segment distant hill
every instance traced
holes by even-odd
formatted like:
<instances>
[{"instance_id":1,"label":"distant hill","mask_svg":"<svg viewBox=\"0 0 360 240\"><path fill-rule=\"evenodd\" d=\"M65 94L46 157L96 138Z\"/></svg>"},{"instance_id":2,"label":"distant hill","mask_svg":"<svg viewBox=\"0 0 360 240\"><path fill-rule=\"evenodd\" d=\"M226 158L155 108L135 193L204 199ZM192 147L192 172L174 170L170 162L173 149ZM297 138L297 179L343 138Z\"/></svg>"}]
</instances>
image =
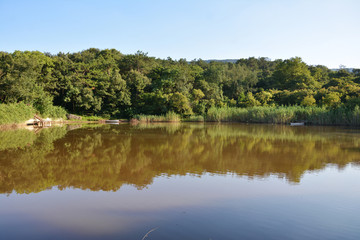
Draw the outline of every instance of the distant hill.
<instances>
[{"instance_id":1,"label":"distant hill","mask_svg":"<svg viewBox=\"0 0 360 240\"><path fill-rule=\"evenodd\" d=\"M228 62L232 63L236 63L239 59L210 59L206 60L202 60L208 63L213 62L219 62L228 63ZM329 70L336 71L340 71L338 70L343 69L349 72L350 73L351 73L357 68L334 68Z\"/></svg>"},{"instance_id":2,"label":"distant hill","mask_svg":"<svg viewBox=\"0 0 360 240\"><path fill-rule=\"evenodd\" d=\"M236 63L239 59L211 59L207 60L203 60L208 63L211 62L222 62L226 63L228 62L232 63Z\"/></svg>"},{"instance_id":3,"label":"distant hill","mask_svg":"<svg viewBox=\"0 0 360 240\"><path fill-rule=\"evenodd\" d=\"M335 69L331 69L329 70L336 71L340 71L338 70L343 69L349 72L350 73L352 73L354 69L355 68L339 68Z\"/></svg>"}]
</instances>

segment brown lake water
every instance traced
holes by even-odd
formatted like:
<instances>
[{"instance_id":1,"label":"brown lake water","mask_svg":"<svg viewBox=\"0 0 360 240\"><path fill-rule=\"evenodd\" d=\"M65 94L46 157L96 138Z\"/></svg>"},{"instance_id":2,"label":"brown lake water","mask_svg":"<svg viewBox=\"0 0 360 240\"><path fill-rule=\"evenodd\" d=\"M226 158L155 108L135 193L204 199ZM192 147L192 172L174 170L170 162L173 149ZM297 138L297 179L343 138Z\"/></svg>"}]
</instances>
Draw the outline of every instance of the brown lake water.
<instances>
[{"instance_id":1,"label":"brown lake water","mask_svg":"<svg viewBox=\"0 0 360 240\"><path fill-rule=\"evenodd\" d=\"M328 239L360 239L360 130L337 127L295 127L272 125L214 124L182 124L113 125L70 125L30 131L25 129L0 131L0 239L161 239Z\"/></svg>"}]
</instances>

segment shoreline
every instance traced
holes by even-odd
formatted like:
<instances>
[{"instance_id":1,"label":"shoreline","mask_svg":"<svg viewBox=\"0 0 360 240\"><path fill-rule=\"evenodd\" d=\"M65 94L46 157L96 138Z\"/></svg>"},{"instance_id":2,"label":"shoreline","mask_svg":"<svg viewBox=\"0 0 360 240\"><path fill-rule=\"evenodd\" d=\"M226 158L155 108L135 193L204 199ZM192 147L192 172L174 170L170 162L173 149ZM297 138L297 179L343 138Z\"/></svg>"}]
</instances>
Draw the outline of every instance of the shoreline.
<instances>
[{"instance_id":1,"label":"shoreline","mask_svg":"<svg viewBox=\"0 0 360 240\"><path fill-rule=\"evenodd\" d=\"M323 126L346 127L350 127L359 128L359 126L350 125L346 124L319 124L305 123L301 125L291 125L291 123L281 123L259 122L252 122L230 121L215 121L211 120L205 121L207 120L201 121L191 121L184 119L177 121L170 120L168 121L165 120L161 121L141 121L134 119L127 120L121 119L123 120L119 120L119 123L128 123L134 125L141 124L145 124L168 123L201 123L206 124L206 123L229 124L245 124L268 125L279 125L296 127L313 126ZM24 129L33 127L34 128L46 128L63 124L69 125L72 124L112 124L104 122L108 120L98 120L94 121L82 120L62 120L60 121L50 121L51 125L46 127L37 127L37 125L28 124L24 122L22 123L0 124L0 131L9 130Z\"/></svg>"},{"instance_id":2,"label":"shoreline","mask_svg":"<svg viewBox=\"0 0 360 240\"><path fill-rule=\"evenodd\" d=\"M96 120L92 121L88 120L59 120L49 121L49 122L51 125L50 127L54 125L69 124L108 124L104 122L108 120L103 119L105 120ZM14 123L4 124L0 124L0 131L3 130L12 130L30 127L37 128L45 128L36 126L38 125L30 124L25 121L26 122L20 123ZM120 122L118 123L128 123L131 121L129 120L122 119L118 121Z\"/></svg>"},{"instance_id":3,"label":"shoreline","mask_svg":"<svg viewBox=\"0 0 360 240\"><path fill-rule=\"evenodd\" d=\"M17 129L30 127L37 128L45 128L43 127L35 127L38 125L29 124L25 122L21 123L16 123L4 124L0 124L0 130L13 130ZM100 121L84 121L80 120L76 121L64 120L58 120L60 121L54 120L56 121L49 121L51 124L52 125L48 127L50 127L54 125L67 124L74 124L95 123L99 123L100 125Z\"/></svg>"}]
</instances>

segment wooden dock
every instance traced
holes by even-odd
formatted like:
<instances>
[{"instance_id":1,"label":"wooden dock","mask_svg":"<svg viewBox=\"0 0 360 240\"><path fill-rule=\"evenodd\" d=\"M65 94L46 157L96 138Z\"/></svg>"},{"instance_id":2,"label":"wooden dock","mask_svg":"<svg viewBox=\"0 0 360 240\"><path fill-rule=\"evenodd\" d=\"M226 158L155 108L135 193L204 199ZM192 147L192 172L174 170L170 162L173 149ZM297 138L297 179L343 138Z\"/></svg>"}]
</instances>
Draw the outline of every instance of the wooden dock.
<instances>
[{"instance_id":1,"label":"wooden dock","mask_svg":"<svg viewBox=\"0 0 360 240\"><path fill-rule=\"evenodd\" d=\"M51 121L47 120L42 118L37 115L34 115L34 125L37 125L39 127L46 127L51 126Z\"/></svg>"}]
</instances>

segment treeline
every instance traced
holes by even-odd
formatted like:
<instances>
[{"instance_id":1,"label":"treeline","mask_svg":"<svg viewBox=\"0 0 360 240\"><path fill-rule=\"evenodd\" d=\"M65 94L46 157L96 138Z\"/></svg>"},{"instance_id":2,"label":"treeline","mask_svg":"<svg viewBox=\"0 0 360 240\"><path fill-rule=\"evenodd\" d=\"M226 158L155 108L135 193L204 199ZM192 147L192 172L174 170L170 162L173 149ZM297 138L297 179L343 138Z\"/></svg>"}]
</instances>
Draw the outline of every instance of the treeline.
<instances>
[{"instance_id":1,"label":"treeline","mask_svg":"<svg viewBox=\"0 0 360 240\"><path fill-rule=\"evenodd\" d=\"M139 114L156 115L174 112L184 117L194 115L205 115L209 108L236 107L275 106L299 105L304 106L319 106L329 108L344 108L352 110L360 103L360 69L355 69L351 72L344 69L333 71L324 66L309 66L298 57L285 60L272 60L265 58L257 58L239 59L236 63L196 60L189 62L184 59L176 60L170 59L158 59L141 52L135 54L125 55L114 49L101 50L92 48L81 52L53 55L36 51L16 51L12 53L0 52L0 103L10 104L22 102L34 107L40 114L63 114L62 110L52 106L59 106L71 113L86 115L95 115L107 117L126 118Z\"/></svg>"}]
</instances>

